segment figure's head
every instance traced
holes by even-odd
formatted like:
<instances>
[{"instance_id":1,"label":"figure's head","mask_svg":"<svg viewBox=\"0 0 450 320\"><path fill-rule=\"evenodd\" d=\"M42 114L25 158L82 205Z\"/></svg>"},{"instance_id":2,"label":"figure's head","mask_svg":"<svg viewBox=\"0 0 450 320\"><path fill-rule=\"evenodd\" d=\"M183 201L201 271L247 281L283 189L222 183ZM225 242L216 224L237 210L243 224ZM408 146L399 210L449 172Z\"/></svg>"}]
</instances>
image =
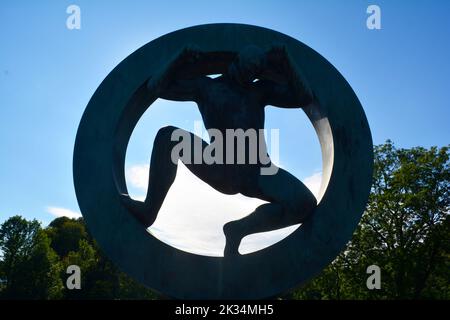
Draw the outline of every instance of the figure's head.
<instances>
[{"instance_id":1,"label":"figure's head","mask_svg":"<svg viewBox=\"0 0 450 320\"><path fill-rule=\"evenodd\" d=\"M253 80L257 78L261 72L264 66L265 62L265 52L260 48L256 46L252 45L248 45L241 50L238 54L234 61L229 66L228 72L232 79L243 85L247 85L253 82Z\"/></svg>"}]
</instances>

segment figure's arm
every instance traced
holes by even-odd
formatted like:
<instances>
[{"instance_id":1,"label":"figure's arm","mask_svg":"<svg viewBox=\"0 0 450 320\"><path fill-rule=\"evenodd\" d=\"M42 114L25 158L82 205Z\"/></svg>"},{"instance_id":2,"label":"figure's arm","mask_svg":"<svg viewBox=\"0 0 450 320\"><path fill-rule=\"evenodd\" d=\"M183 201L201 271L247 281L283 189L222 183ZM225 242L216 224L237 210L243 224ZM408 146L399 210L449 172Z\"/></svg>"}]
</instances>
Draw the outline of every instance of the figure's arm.
<instances>
[{"instance_id":1,"label":"figure's arm","mask_svg":"<svg viewBox=\"0 0 450 320\"><path fill-rule=\"evenodd\" d=\"M285 108L294 108L303 107L311 103L313 99L313 95L306 80L303 76L299 68L291 57L285 46L273 46L267 53L266 71L267 77L263 77L257 84L263 93L264 103L270 105Z\"/></svg>"},{"instance_id":2,"label":"figure's arm","mask_svg":"<svg viewBox=\"0 0 450 320\"><path fill-rule=\"evenodd\" d=\"M200 88L206 84L208 77L196 75L196 76L183 75L180 70L188 64L194 63L198 61L201 53L198 49L192 46L188 46L184 48L171 60L154 74L147 82L147 88L155 95L165 99L179 101L196 101Z\"/></svg>"},{"instance_id":3,"label":"figure's arm","mask_svg":"<svg viewBox=\"0 0 450 320\"><path fill-rule=\"evenodd\" d=\"M164 99L178 101L197 101L201 88L208 84L210 79L205 76L199 76L191 78L174 79L168 82L168 84L160 91L159 96Z\"/></svg>"},{"instance_id":4,"label":"figure's arm","mask_svg":"<svg viewBox=\"0 0 450 320\"><path fill-rule=\"evenodd\" d=\"M308 105L312 102L312 98L310 95L300 94L296 94L296 90L294 86L286 83L279 83L275 81L269 80L259 80L256 85L260 90L263 95L264 105L271 105L276 107L285 108L298 108L303 107Z\"/></svg>"}]
</instances>

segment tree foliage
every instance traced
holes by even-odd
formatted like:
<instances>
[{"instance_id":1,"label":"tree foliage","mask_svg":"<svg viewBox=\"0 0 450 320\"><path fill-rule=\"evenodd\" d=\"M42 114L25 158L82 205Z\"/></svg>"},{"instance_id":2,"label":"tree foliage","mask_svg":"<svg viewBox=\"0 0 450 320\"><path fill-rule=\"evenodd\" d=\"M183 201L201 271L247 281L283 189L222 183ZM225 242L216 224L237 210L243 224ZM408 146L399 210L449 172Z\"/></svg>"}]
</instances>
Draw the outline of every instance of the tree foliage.
<instances>
[{"instance_id":1,"label":"tree foliage","mask_svg":"<svg viewBox=\"0 0 450 320\"><path fill-rule=\"evenodd\" d=\"M0 228L0 251L2 255L0 259L0 297L6 299L153 299L157 296L149 289L145 288L117 269L102 253L95 242L87 231L82 219L70 219L65 217L54 219L47 228L43 229L36 220L28 221L19 216L14 216L5 221ZM80 267L81 273L81 290L69 290L65 284L68 277L66 270L69 265L76 265Z\"/></svg>"},{"instance_id":2,"label":"tree foliage","mask_svg":"<svg viewBox=\"0 0 450 320\"><path fill-rule=\"evenodd\" d=\"M292 294L296 299L450 299L450 197L450 174L449 147L398 149L389 141L374 148L375 157L373 183L366 211L346 249L317 277ZM56 218L44 230L36 220L28 221L19 216L13 216L0 225L0 298L9 299L153 299L158 296L118 270L103 254L87 230L82 219ZM67 268L71 265L78 265L81 270L81 290L70 290L66 288ZM365 272L370 265L378 265L381 270L381 290L369 290L365 284L369 275Z\"/></svg>"},{"instance_id":3,"label":"tree foliage","mask_svg":"<svg viewBox=\"0 0 450 320\"><path fill-rule=\"evenodd\" d=\"M51 222L46 230L47 234L52 238L51 246L56 252L59 256L64 257L71 251L76 251L79 249L79 245L80 239L87 239L88 235L85 227L81 220L76 220L65 217L60 217L55 219Z\"/></svg>"},{"instance_id":4,"label":"tree foliage","mask_svg":"<svg viewBox=\"0 0 450 320\"><path fill-rule=\"evenodd\" d=\"M450 299L450 220L449 216L450 204L449 192L450 188L450 167L448 147L427 149L420 147L409 149L398 149L388 140L385 144L375 147L375 153L373 184L367 208L351 241L344 252L316 278L296 292L294 296L300 299ZM366 286L367 267L374 264L380 266L382 284L380 290L368 290Z\"/></svg>"},{"instance_id":5,"label":"tree foliage","mask_svg":"<svg viewBox=\"0 0 450 320\"><path fill-rule=\"evenodd\" d=\"M3 289L0 294L3 298L18 299L49 299L60 298L62 295L62 282L59 276L61 267L58 257L50 246L50 241L45 232L41 229L40 225L36 220L28 221L18 216L14 216L3 223L0 229L0 249L3 253L0 265L3 285Z\"/></svg>"}]
</instances>

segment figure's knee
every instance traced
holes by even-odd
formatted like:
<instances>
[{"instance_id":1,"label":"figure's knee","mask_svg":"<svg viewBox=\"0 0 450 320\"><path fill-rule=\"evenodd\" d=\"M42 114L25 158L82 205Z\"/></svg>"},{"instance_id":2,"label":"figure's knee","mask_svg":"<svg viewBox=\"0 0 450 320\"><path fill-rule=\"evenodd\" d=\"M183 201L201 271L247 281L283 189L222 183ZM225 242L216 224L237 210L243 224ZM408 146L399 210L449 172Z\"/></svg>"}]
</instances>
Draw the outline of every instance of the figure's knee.
<instances>
[{"instance_id":1,"label":"figure's knee","mask_svg":"<svg viewBox=\"0 0 450 320\"><path fill-rule=\"evenodd\" d=\"M167 162L171 160L176 165L178 158L172 158L172 151L176 143L172 138L174 133L178 128L171 126L166 126L159 129L155 137L153 144L152 154L151 161L153 163L163 163Z\"/></svg>"},{"instance_id":2,"label":"figure's knee","mask_svg":"<svg viewBox=\"0 0 450 320\"><path fill-rule=\"evenodd\" d=\"M179 129L179 128L172 126L165 126L161 128L160 128L157 133L155 137L155 143L160 142L167 143L167 141L171 141L171 138L175 130Z\"/></svg>"},{"instance_id":3,"label":"figure's knee","mask_svg":"<svg viewBox=\"0 0 450 320\"><path fill-rule=\"evenodd\" d=\"M158 154L170 154L170 152L177 142L173 138L177 131L178 130L182 130L178 128L173 126L166 126L159 129L155 137L153 145L153 150Z\"/></svg>"}]
</instances>

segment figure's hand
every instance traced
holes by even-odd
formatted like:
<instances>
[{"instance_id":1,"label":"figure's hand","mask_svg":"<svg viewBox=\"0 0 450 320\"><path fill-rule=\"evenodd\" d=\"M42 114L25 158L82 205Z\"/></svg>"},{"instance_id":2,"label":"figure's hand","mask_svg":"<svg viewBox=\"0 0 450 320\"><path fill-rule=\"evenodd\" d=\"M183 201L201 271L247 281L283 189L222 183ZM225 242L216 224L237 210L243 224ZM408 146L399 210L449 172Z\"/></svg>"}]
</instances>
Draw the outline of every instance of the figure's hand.
<instances>
[{"instance_id":1,"label":"figure's hand","mask_svg":"<svg viewBox=\"0 0 450 320\"><path fill-rule=\"evenodd\" d=\"M275 79L275 74L281 74L294 89L297 96L297 100L302 102L303 104L307 104L313 100L313 94L306 78L298 64L291 56L285 44L278 44L276 43L271 46L267 52L267 56L269 63L269 67L273 73L272 75Z\"/></svg>"},{"instance_id":2,"label":"figure's hand","mask_svg":"<svg viewBox=\"0 0 450 320\"><path fill-rule=\"evenodd\" d=\"M197 45L190 43L182 47L182 48L174 57L170 63L169 62L169 67L173 70L178 69L188 64L196 63L200 60L202 52L200 48Z\"/></svg>"},{"instance_id":3,"label":"figure's hand","mask_svg":"<svg viewBox=\"0 0 450 320\"><path fill-rule=\"evenodd\" d=\"M147 82L147 86L148 90L157 96L160 96L161 91L163 91L167 85L173 75L178 71L185 65L195 63L199 61L201 57L201 51L199 47L194 44L188 44L181 49L167 64L163 66L158 70L149 78Z\"/></svg>"},{"instance_id":4,"label":"figure's hand","mask_svg":"<svg viewBox=\"0 0 450 320\"><path fill-rule=\"evenodd\" d=\"M283 44L278 44L276 43L271 45L271 46L267 52L267 56L268 60L272 63L278 64L281 63L285 63L288 58L287 50L285 45Z\"/></svg>"},{"instance_id":5,"label":"figure's hand","mask_svg":"<svg viewBox=\"0 0 450 320\"><path fill-rule=\"evenodd\" d=\"M285 53L286 51L286 46L283 44L279 43L275 43L270 46L269 52L274 53Z\"/></svg>"},{"instance_id":6,"label":"figure's hand","mask_svg":"<svg viewBox=\"0 0 450 320\"><path fill-rule=\"evenodd\" d=\"M187 44L183 49L180 55L182 58L182 60L193 63L198 62L201 56L202 51L201 50L196 44Z\"/></svg>"},{"instance_id":7,"label":"figure's hand","mask_svg":"<svg viewBox=\"0 0 450 320\"><path fill-rule=\"evenodd\" d=\"M289 77L288 73L289 69L288 60L288 56L286 46L283 44L273 43L265 52L265 62L264 67L262 71L261 78L273 81L279 83L285 83L289 81Z\"/></svg>"}]
</instances>

